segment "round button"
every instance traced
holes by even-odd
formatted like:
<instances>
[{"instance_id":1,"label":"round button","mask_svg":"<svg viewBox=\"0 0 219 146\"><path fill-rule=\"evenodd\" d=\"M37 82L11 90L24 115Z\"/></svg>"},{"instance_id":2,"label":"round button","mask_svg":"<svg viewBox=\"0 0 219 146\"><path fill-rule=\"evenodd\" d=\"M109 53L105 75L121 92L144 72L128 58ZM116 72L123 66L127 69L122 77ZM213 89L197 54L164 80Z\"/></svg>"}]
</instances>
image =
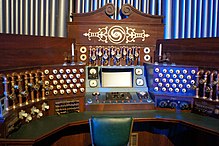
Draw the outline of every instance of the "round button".
<instances>
[{"instance_id":1,"label":"round button","mask_svg":"<svg viewBox=\"0 0 219 146\"><path fill-rule=\"evenodd\" d=\"M149 52L150 54L150 48L149 47L145 47L144 49L144 53L148 54Z\"/></svg>"},{"instance_id":2,"label":"round button","mask_svg":"<svg viewBox=\"0 0 219 146\"><path fill-rule=\"evenodd\" d=\"M95 80L90 80L89 84L91 88L92 87L96 87L97 85L97 81Z\"/></svg>"},{"instance_id":3,"label":"round button","mask_svg":"<svg viewBox=\"0 0 219 146\"><path fill-rule=\"evenodd\" d=\"M144 83L143 79L140 79L140 78L136 80L137 87L138 86L143 86L144 84Z\"/></svg>"},{"instance_id":4,"label":"round button","mask_svg":"<svg viewBox=\"0 0 219 146\"><path fill-rule=\"evenodd\" d=\"M159 68L155 68L155 70L154 71L158 73L159 72Z\"/></svg>"},{"instance_id":5,"label":"round button","mask_svg":"<svg viewBox=\"0 0 219 146\"><path fill-rule=\"evenodd\" d=\"M55 69L51 72L53 72L53 74L57 74L59 72Z\"/></svg>"},{"instance_id":6,"label":"round button","mask_svg":"<svg viewBox=\"0 0 219 146\"><path fill-rule=\"evenodd\" d=\"M185 68L183 71L183 74L187 74L188 72Z\"/></svg>"},{"instance_id":7,"label":"round button","mask_svg":"<svg viewBox=\"0 0 219 146\"><path fill-rule=\"evenodd\" d=\"M97 73L96 69L93 68L89 70L89 73L93 75Z\"/></svg>"},{"instance_id":8,"label":"round button","mask_svg":"<svg viewBox=\"0 0 219 146\"><path fill-rule=\"evenodd\" d=\"M59 72L59 73L63 74L61 73L64 73L64 69L60 69Z\"/></svg>"}]
</instances>

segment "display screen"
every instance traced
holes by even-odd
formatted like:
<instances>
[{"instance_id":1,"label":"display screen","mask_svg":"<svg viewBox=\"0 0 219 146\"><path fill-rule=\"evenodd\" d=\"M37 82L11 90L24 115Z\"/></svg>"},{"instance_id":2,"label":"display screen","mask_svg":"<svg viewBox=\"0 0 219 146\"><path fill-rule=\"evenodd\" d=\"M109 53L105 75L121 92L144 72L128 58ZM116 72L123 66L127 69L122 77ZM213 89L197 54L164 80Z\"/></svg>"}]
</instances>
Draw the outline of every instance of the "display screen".
<instances>
[{"instance_id":1,"label":"display screen","mask_svg":"<svg viewBox=\"0 0 219 146\"><path fill-rule=\"evenodd\" d=\"M105 71L107 72L102 72L101 77L102 75L102 87L132 87L132 71L120 71L116 72L116 71L111 72L109 71Z\"/></svg>"}]
</instances>

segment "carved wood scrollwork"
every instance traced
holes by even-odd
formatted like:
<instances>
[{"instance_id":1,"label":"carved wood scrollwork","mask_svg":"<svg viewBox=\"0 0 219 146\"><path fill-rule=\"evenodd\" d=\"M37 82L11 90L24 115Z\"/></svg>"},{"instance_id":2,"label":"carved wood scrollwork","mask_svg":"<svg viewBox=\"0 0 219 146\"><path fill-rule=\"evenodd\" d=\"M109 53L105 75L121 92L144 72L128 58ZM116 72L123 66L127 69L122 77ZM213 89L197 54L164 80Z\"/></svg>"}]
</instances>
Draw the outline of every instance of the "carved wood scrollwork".
<instances>
[{"instance_id":1,"label":"carved wood scrollwork","mask_svg":"<svg viewBox=\"0 0 219 146\"><path fill-rule=\"evenodd\" d=\"M113 4L109 4L106 6L105 13L109 16L110 16L114 15L115 11L115 8Z\"/></svg>"}]
</instances>

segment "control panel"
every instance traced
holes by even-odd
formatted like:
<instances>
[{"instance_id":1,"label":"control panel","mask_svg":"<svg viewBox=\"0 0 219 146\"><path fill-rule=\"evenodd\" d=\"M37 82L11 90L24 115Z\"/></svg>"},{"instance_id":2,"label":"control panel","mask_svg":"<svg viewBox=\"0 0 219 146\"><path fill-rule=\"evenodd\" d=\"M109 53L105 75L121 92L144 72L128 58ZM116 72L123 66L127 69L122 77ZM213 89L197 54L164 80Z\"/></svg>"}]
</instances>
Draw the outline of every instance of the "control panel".
<instances>
[{"instance_id":1,"label":"control panel","mask_svg":"<svg viewBox=\"0 0 219 146\"><path fill-rule=\"evenodd\" d=\"M196 83L197 81L196 88L196 95L194 99L194 106L192 112L197 113L202 115L206 115L211 116L217 118L219 118L219 94L218 90L219 81L218 83L219 77L219 75L217 70L213 69L200 69L197 74L197 76Z\"/></svg>"},{"instance_id":2,"label":"control panel","mask_svg":"<svg viewBox=\"0 0 219 146\"><path fill-rule=\"evenodd\" d=\"M149 62L149 63L153 61L152 59L153 54L151 50L155 49L151 46L84 46L77 45L78 49L76 50L79 50L76 56L78 61L86 63L87 65L94 66L110 66L117 65L115 66L128 65L141 65L145 62Z\"/></svg>"},{"instance_id":3,"label":"control panel","mask_svg":"<svg viewBox=\"0 0 219 146\"><path fill-rule=\"evenodd\" d=\"M87 66L86 69L86 96L85 105L106 104L132 104L141 103L139 104L148 103L152 103L153 105L153 100L148 93L147 82L146 82L144 66Z\"/></svg>"},{"instance_id":4,"label":"control panel","mask_svg":"<svg viewBox=\"0 0 219 146\"><path fill-rule=\"evenodd\" d=\"M155 97L156 105L157 107L166 108L183 109L183 110L192 108L193 97L195 97L196 93L196 76L198 72L198 68L196 67L190 66L186 66L162 64L145 64L145 67L147 71L147 76L148 80L149 90Z\"/></svg>"},{"instance_id":5,"label":"control panel","mask_svg":"<svg viewBox=\"0 0 219 146\"><path fill-rule=\"evenodd\" d=\"M82 96L85 94L85 69L83 65L76 65L74 66L64 66L48 67L44 67L43 69L45 76L45 81L44 81L46 89L45 95L51 98L63 96L67 97Z\"/></svg>"},{"instance_id":6,"label":"control panel","mask_svg":"<svg viewBox=\"0 0 219 146\"><path fill-rule=\"evenodd\" d=\"M0 77L0 96L1 94L0 103L0 119L5 121L1 124L1 136L5 136L11 133L12 131L17 129L21 124L29 122L33 120L38 119L44 116L58 114L63 114L73 112L80 112L84 111L85 80L85 65L80 63L81 64L67 65L56 65L40 66L20 68L12 69L1 72Z\"/></svg>"}]
</instances>

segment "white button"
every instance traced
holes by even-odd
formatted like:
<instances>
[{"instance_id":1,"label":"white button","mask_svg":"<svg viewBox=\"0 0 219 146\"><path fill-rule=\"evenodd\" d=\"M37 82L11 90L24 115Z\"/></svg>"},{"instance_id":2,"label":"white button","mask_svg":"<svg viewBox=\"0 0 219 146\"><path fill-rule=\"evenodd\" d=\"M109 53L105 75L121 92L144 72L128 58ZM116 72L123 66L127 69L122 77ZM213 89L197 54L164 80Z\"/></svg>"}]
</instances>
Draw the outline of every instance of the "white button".
<instances>
[{"instance_id":1,"label":"white button","mask_svg":"<svg viewBox=\"0 0 219 146\"><path fill-rule=\"evenodd\" d=\"M45 70L44 71L44 72L46 75L49 74L49 70L47 69Z\"/></svg>"},{"instance_id":2,"label":"white button","mask_svg":"<svg viewBox=\"0 0 219 146\"><path fill-rule=\"evenodd\" d=\"M159 68L155 68L155 72L159 72Z\"/></svg>"},{"instance_id":3,"label":"white button","mask_svg":"<svg viewBox=\"0 0 219 146\"><path fill-rule=\"evenodd\" d=\"M53 74L57 74L58 71L55 69L53 70Z\"/></svg>"},{"instance_id":4,"label":"white button","mask_svg":"<svg viewBox=\"0 0 219 146\"><path fill-rule=\"evenodd\" d=\"M66 69L66 73L68 74L72 71L70 69Z\"/></svg>"},{"instance_id":5,"label":"white button","mask_svg":"<svg viewBox=\"0 0 219 146\"><path fill-rule=\"evenodd\" d=\"M81 72L79 73L83 73L84 71L84 69L82 68L78 70Z\"/></svg>"},{"instance_id":6,"label":"white button","mask_svg":"<svg viewBox=\"0 0 219 146\"><path fill-rule=\"evenodd\" d=\"M64 71L65 70L61 69L60 68L59 73L63 74L61 73L64 73Z\"/></svg>"},{"instance_id":7,"label":"white button","mask_svg":"<svg viewBox=\"0 0 219 146\"><path fill-rule=\"evenodd\" d=\"M95 80L90 80L89 84L91 88L92 87L96 87L97 85L97 81Z\"/></svg>"},{"instance_id":8,"label":"white button","mask_svg":"<svg viewBox=\"0 0 219 146\"><path fill-rule=\"evenodd\" d=\"M136 83L138 86L143 86L144 84L144 83L143 79L138 79L137 78Z\"/></svg>"},{"instance_id":9,"label":"white button","mask_svg":"<svg viewBox=\"0 0 219 146\"><path fill-rule=\"evenodd\" d=\"M136 68L135 73L136 71L136 75L142 75L143 74L143 70L140 68Z\"/></svg>"},{"instance_id":10,"label":"white button","mask_svg":"<svg viewBox=\"0 0 219 146\"><path fill-rule=\"evenodd\" d=\"M75 73L78 71L76 69L72 69L72 72Z\"/></svg>"}]
</instances>

